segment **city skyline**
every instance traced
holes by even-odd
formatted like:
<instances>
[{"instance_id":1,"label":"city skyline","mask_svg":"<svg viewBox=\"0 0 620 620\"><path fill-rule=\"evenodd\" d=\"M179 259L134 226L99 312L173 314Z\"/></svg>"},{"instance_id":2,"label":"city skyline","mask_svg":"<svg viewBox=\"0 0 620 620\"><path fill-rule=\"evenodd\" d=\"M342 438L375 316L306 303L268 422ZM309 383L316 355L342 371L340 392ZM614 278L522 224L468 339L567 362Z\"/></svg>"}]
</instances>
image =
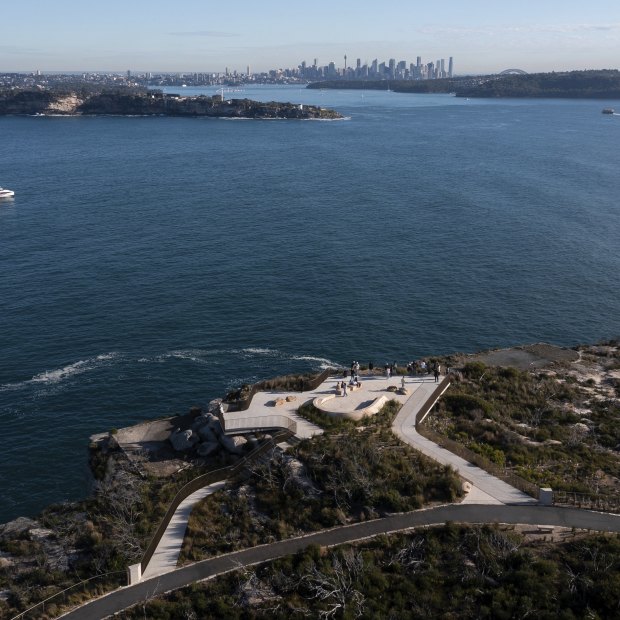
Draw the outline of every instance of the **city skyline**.
<instances>
[{"instance_id":1,"label":"city skyline","mask_svg":"<svg viewBox=\"0 0 620 620\"><path fill-rule=\"evenodd\" d=\"M456 0L446 0L430 10L426 3L389 0L380 8L346 0L336 5L319 0L301 12L299 5L286 5L270 0L257 4L245 0L213 9L200 0L182 0L173 7L159 0L136 0L130 4L111 0L104 6L86 6L73 0L58 0L54 4L41 3L34 12L31 6L13 4L3 8L4 35L0 44L0 71L193 71L222 72L226 66L232 71L244 72L249 64L255 72L298 67L300 59L317 60L320 66L342 66L344 55L368 65L375 58L458 58L458 73L492 73L514 66L529 72L594 68L616 68L620 54L620 5L606 0L593 0L586 6L569 6L556 0L547 0L544 4L526 0L515 6L500 6L487 0L472 0L465 6Z\"/></svg>"}]
</instances>

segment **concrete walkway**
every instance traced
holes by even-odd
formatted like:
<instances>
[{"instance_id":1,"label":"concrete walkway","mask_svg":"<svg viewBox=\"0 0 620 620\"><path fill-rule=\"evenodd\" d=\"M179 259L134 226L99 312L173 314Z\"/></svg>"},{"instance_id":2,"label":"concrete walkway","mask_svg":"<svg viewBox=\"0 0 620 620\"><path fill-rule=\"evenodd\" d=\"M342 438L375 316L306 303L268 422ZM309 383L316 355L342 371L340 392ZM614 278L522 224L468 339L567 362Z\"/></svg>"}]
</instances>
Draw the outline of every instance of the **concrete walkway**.
<instances>
[{"instance_id":1,"label":"concrete walkway","mask_svg":"<svg viewBox=\"0 0 620 620\"><path fill-rule=\"evenodd\" d=\"M191 511L198 502L225 486L227 481L223 480L209 485L191 494L178 506L147 567L142 576L145 580L161 575L176 568Z\"/></svg>"},{"instance_id":2,"label":"concrete walkway","mask_svg":"<svg viewBox=\"0 0 620 620\"><path fill-rule=\"evenodd\" d=\"M436 383L423 383L412 395L403 406L397 415L393 423L392 430L401 440L433 459L442 464L452 466L472 487L463 503L488 504L536 504L537 500L511 486L471 463L441 447L422 436L416 431L415 422L417 413L427 402L436 386Z\"/></svg>"}]
</instances>

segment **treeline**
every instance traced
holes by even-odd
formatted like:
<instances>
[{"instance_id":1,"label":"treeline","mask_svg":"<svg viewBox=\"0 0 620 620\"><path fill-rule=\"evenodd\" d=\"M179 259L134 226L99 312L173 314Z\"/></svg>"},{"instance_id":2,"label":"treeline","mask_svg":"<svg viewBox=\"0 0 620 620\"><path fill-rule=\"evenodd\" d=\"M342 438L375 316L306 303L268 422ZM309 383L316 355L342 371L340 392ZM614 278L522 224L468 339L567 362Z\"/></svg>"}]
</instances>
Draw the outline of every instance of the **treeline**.
<instances>
[{"instance_id":1,"label":"treeline","mask_svg":"<svg viewBox=\"0 0 620 620\"><path fill-rule=\"evenodd\" d=\"M541 73L535 74L474 77L414 81L410 80L336 80L317 82L307 85L308 89L346 89L369 90L391 90L395 92L420 94L431 93L454 93L459 97L498 98L503 97L562 98L620 99L620 72L616 70L594 70L556 73Z\"/></svg>"},{"instance_id":2,"label":"treeline","mask_svg":"<svg viewBox=\"0 0 620 620\"><path fill-rule=\"evenodd\" d=\"M411 81L413 80L389 80L385 79L371 80L336 80L317 82L308 84L307 89L346 89L369 90L391 90L395 92L408 93L451 93L456 92L464 87L469 87L480 82L480 78L464 77L460 78Z\"/></svg>"},{"instance_id":3,"label":"treeline","mask_svg":"<svg viewBox=\"0 0 620 620\"><path fill-rule=\"evenodd\" d=\"M605 70L601 71L575 71L563 73L543 73L524 75L508 75L489 80L474 86L457 89L457 96L466 97L482 97L486 98L513 97L542 98L580 98L603 99L620 99L620 72L616 70Z\"/></svg>"},{"instance_id":4,"label":"treeline","mask_svg":"<svg viewBox=\"0 0 620 620\"><path fill-rule=\"evenodd\" d=\"M44 88L39 86L17 87L0 87L0 98L20 97L20 93L24 96L31 97L33 92L38 92L41 97L46 97L50 100L54 97L75 95L81 98L86 98L92 96L101 94L112 95L144 95L159 91L153 91L141 86L115 85L105 85L93 83L86 83L76 78L76 81L67 81L61 84L57 84Z\"/></svg>"}]
</instances>

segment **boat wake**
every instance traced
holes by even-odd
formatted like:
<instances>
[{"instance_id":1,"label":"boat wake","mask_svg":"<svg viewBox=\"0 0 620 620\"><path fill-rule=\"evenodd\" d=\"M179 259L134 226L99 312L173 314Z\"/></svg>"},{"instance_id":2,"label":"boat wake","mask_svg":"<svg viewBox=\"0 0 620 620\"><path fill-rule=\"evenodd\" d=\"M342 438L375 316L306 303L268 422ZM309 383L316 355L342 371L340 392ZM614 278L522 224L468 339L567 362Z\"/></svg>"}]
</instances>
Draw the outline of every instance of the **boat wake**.
<instances>
[{"instance_id":1,"label":"boat wake","mask_svg":"<svg viewBox=\"0 0 620 620\"><path fill-rule=\"evenodd\" d=\"M30 385L55 385L81 374L101 368L103 366L109 366L112 361L119 358L119 354L114 352L99 355L69 364L61 368L40 373L27 380L19 382L5 384L0 387L0 392L17 390Z\"/></svg>"},{"instance_id":2,"label":"boat wake","mask_svg":"<svg viewBox=\"0 0 620 620\"><path fill-rule=\"evenodd\" d=\"M0 392L10 392L29 387L44 387L59 386L81 375L108 368L118 364L131 365L135 363L142 364L163 364L173 362L187 362L211 367L223 364L232 368L236 357L260 364L262 359L274 361L274 373L281 372L280 368L296 362L304 362L303 366L310 366L309 370L322 370L332 367L341 367L339 363L324 357L308 355L294 355L275 349L264 347L247 347L239 349L185 349L173 350L150 356L133 356L117 352L105 353L74 362L53 370L43 371L26 380L0 385ZM241 382L252 382L257 380L256 376L235 379L234 384Z\"/></svg>"}]
</instances>

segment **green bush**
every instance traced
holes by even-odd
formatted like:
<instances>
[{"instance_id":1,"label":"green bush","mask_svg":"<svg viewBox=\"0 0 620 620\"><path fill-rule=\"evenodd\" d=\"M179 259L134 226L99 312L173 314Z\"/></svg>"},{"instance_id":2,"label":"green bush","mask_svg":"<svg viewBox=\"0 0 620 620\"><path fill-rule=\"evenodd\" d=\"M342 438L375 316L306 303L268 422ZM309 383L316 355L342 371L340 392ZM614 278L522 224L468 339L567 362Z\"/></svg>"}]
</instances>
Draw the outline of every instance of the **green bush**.
<instances>
[{"instance_id":1,"label":"green bush","mask_svg":"<svg viewBox=\"0 0 620 620\"><path fill-rule=\"evenodd\" d=\"M471 416L474 411L479 411L487 415L491 414L492 408L491 404L486 401L482 398L477 396L456 392L458 393L448 393L444 394L443 400L446 407L456 415L460 415Z\"/></svg>"}]
</instances>

